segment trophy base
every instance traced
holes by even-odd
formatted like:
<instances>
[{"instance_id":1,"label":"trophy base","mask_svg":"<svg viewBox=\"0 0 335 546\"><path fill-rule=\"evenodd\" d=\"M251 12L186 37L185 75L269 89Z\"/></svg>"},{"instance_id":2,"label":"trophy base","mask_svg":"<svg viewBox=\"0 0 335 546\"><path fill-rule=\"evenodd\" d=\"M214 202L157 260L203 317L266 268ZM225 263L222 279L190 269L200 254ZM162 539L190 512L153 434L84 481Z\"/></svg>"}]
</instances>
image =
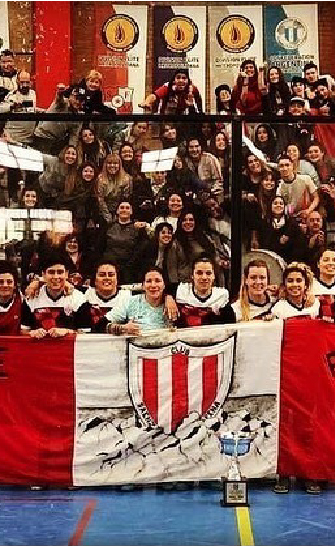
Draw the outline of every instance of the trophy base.
<instances>
[{"instance_id":1,"label":"trophy base","mask_svg":"<svg viewBox=\"0 0 335 546\"><path fill-rule=\"evenodd\" d=\"M249 507L248 496L248 482L245 480L230 480L222 479L223 485L223 499L220 500L220 505L223 507Z\"/></svg>"}]
</instances>

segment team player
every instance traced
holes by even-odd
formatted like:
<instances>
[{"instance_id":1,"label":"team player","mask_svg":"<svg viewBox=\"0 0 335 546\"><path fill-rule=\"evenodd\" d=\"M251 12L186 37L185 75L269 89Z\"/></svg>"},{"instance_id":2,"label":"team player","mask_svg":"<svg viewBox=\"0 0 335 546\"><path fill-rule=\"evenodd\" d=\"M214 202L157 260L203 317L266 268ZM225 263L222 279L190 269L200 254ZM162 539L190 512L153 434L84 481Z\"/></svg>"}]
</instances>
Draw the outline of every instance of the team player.
<instances>
[{"instance_id":1,"label":"team player","mask_svg":"<svg viewBox=\"0 0 335 546\"><path fill-rule=\"evenodd\" d=\"M270 279L270 271L265 261L261 260L251 260L245 267L240 292L240 297L232 306L237 322L253 320L257 319L262 320L267 318L273 305L269 287Z\"/></svg>"},{"instance_id":2,"label":"team player","mask_svg":"<svg viewBox=\"0 0 335 546\"><path fill-rule=\"evenodd\" d=\"M84 294L75 289L70 294L66 294L65 290L65 286L69 271L69 265L66 257L55 252L48 256L45 260L42 268L43 278L45 283L39 291L38 295L23 304L22 313L22 329L23 333L29 332L30 336L39 339L43 338L48 335L52 337L62 337L74 332L76 330L87 327L83 310L83 305L85 301Z\"/></svg>"},{"instance_id":3,"label":"team player","mask_svg":"<svg viewBox=\"0 0 335 546\"><path fill-rule=\"evenodd\" d=\"M284 269L283 277L282 298L272 308L271 313L274 317L282 319L299 316L309 316L313 318L318 317L320 305L319 299L312 294L313 278L313 274L311 270L305 263L293 262Z\"/></svg>"},{"instance_id":4,"label":"team player","mask_svg":"<svg viewBox=\"0 0 335 546\"><path fill-rule=\"evenodd\" d=\"M313 293L315 296L326 295L335 295L335 247L331 247L322 251L317 262L317 268L318 270L317 275L314 279L313 284Z\"/></svg>"},{"instance_id":5,"label":"team player","mask_svg":"<svg viewBox=\"0 0 335 546\"><path fill-rule=\"evenodd\" d=\"M91 285L85 293L85 298L86 302L84 306L85 311L88 315L87 322L90 326L91 331L95 331L100 320L103 317L117 305L126 305L132 293L128 290L118 288L117 269L116 265L111 262L102 261L97 266L91 281Z\"/></svg>"},{"instance_id":6,"label":"team player","mask_svg":"<svg viewBox=\"0 0 335 546\"><path fill-rule=\"evenodd\" d=\"M22 300L21 294L18 289L18 276L16 268L8 262L4 261L0 261L0 335L20 335Z\"/></svg>"},{"instance_id":7,"label":"team player","mask_svg":"<svg viewBox=\"0 0 335 546\"><path fill-rule=\"evenodd\" d=\"M235 323L235 318L234 313L229 302L229 292L224 288L214 286L215 279L214 264L211 259L203 255L199 257L194 261L192 269L192 283L180 283L177 289L176 296L176 300L179 312L179 317L177 323L178 327L189 327L216 324Z\"/></svg>"}]
</instances>

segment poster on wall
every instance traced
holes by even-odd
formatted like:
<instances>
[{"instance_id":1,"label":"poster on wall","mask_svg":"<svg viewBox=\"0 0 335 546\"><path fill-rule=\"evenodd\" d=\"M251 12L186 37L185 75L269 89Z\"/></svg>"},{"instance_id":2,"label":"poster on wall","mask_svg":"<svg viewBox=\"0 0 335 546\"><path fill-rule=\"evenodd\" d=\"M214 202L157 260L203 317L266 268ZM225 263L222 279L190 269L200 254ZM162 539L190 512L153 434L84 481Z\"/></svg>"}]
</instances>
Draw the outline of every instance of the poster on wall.
<instances>
[{"instance_id":1,"label":"poster on wall","mask_svg":"<svg viewBox=\"0 0 335 546\"><path fill-rule=\"evenodd\" d=\"M0 2L0 50L9 48L9 37L8 16L8 7L7 2Z\"/></svg>"},{"instance_id":2,"label":"poster on wall","mask_svg":"<svg viewBox=\"0 0 335 546\"><path fill-rule=\"evenodd\" d=\"M103 76L104 101L108 103L120 113L142 112L138 105L143 99L145 95L146 61L147 13L147 6L133 6L96 2L95 7L95 65L97 69Z\"/></svg>"},{"instance_id":3,"label":"poster on wall","mask_svg":"<svg viewBox=\"0 0 335 546\"><path fill-rule=\"evenodd\" d=\"M183 6L173 5L171 6L155 6L154 11L154 58L155 62L153 90L169 81L177 69L189 69L190 77L193 83L199 90L204 104L205 100L206 43L206 6Z\"/></svg>"},{"instance_id":4,"label":"poster on wall","mask_svg":"<svg viewBox=\"0 0 335 546\"><path fill-rule=\"evenodd\" d=\"M293 4L288 5L272 4L264 7L265 12L264 17L265 23L264 28L266 57L268 66L275 65L279 67L283 72L287 81L290 81L294 75L301 75L305 64L309 62L313 62L318 65L319 61L318 38L318 25L317 4L301 4L297 5Z\"/></svg>"},{"instance_id":5,"label":"poster on wall","mask_svg":"<svg viewBox=\"0 0 335 546\"><path fill-rule=\"evenodd\" d=\"M254 59L257 65L263 64L262 6L230 6L225 5L221 6L209 6L210 49L210 77L211 87L210 91L211 101L211 112L215 113L216 109L215 104L215 88L221 84L227 84L232 87L240 70L240 64L247 59Z\"/></svg>"}]
</instances>

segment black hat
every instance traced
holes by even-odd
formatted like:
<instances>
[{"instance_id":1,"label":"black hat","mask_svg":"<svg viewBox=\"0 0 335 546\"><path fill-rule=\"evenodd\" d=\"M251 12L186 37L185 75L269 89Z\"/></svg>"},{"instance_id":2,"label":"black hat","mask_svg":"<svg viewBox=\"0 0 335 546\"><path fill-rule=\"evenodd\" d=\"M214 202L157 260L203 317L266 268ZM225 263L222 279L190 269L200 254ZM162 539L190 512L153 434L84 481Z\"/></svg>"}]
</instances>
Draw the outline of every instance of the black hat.
<instances>
[{"instance_id":1,"label":"black hat","mask_svg":"<svg viewBox=\"0 0 335 546\"><path fill-rule=\"evenodd\" d=\"M306 81L304 77L302 76L293 76L291 81L291 85L292 87L298 83L304 83L302 84L306 85Z\"/></svg>"},{"instance_id":2,"label":"black hat","mask_svg":"<svg viewBox=\"0 0 335 546\"><path fill-rule=\"evenodd\" d=\"M316 85L316 87L320 85L322 85L328 88L328 82L326 78L322 78L318 79L315 85Z\"/></svg>"},{"instance_id":3,"label":"black hat","mask_svg":"<svg viewBox=\"0 0 335 546\"><path fill-rule=\"evenodd\" d=\"M220 93L220 91L225 90L231 93L231 89L230 89L229 85L225 84L221 84L215 88L215 95L218 97Z\"/></svg>"}]
</instances>

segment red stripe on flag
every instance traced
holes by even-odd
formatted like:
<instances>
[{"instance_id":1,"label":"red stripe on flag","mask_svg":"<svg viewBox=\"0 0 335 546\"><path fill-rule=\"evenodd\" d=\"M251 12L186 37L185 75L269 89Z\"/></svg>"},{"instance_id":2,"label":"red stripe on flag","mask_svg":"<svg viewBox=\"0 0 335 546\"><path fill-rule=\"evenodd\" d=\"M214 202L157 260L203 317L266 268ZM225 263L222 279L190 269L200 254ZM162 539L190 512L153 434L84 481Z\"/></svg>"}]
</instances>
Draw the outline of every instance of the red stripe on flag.
<instances>
[{"instance_id":1,"label":"red stripe on flag","mask_svg":"<svg viewBox=\"0 0 335 546\"><path fill-rule=\"evenodd\" d=\"M172 417L171 428L173 432L176 428L176 427L188 413L188 356L182 354L172 355Z\"/></svg>"},{"instance_id":2,"label":"red stripe on flag","mask_svg":"<svg viewBox=\"0 0 335 546\"><path fill-rule=\"evenodd\" d=\"M218 355L211 355L203 358L202 375L203 392L202 409L202 414L206 413L215 399L217 393L218 383Z\"/></svg>"},{"instance_id":3,"label":"red stripe on flag","mask_svg":"<svg viewBox=\"0 0 335 546\"><path fill-rule=\"evenodd\" d=\"M71 485L75 419L74 366L74 337L69 337L55 340L49 339L37 341L29 337L0 337L0 357L8 378L0 380L0 483L6 483L26 485L33 484Z\"/></svg>"},{"instance_id":4,"label":"red stripe on flag","mask_svg":"<svg viewBox=\"0 0 335 546\"><path fill-rule=\"evenodd\" d=\"M157 359L153 359L143 358L143 400L150 414L156 423L158 424L158 364Z\"/></svg>"}]
</instances>

